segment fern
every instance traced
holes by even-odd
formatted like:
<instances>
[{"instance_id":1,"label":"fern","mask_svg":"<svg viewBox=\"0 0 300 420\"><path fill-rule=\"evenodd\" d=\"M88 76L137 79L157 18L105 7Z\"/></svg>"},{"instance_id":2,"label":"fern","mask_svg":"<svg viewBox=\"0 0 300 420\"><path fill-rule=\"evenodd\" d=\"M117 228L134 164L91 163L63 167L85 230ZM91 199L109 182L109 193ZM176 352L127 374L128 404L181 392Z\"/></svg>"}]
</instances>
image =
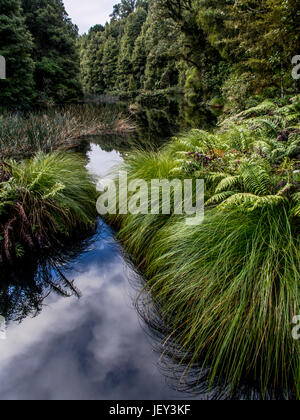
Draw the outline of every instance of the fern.
<instances>
[{"instance_id":1,"label":"fern","mask_svg":"<svg viewBox=\"0 0 300 420\"><path fill-rule=\"evenodd\" d=\"M228 198L238 193L235 191L224 191L226 192L221 192L223 193L216 194L208 200L206 201L205 205L209 206L211 205L215 205L221 202L223 202Z\"/></svg>"},{"instance_id":2,"label":"fern","mask_svg":"<svg viewBox=\"0 0 300 420\"><path fill-rule=\"evenodd\" d=\"M223 203L218 206L222 210L234 207L238 207L243 210L254 211L255 209L262 208L273 207L282 204L286 201L286 198L276 195L269 195L261 197L253 194L247 193L238 193L226 199Z\"/></svg>"},{"instance_id":3,"label":"fern","mask_svg":"<svg viewBox=\"0 0 300 420\"><path fill-rule=\"evenodd\" d=\"M241 183L242 178L238 175L234 176L230 175L223 179L221 181L216 188L216 193L220 193L237 186Z\"/></svg>"},{"instance_id":4,"label":"fern","mask_svg":"<svg viewBox=\"0 0 300 420\"><path fill-rule=\"evenodd\" d=\"M245 191L248 191L257 195L268 195L271 189L271 185L270 176L268 172L264 167L256 165L251 165L251 163L247 163L242 169L241 174L244 184Z\"/></svg>"}]
</instances>

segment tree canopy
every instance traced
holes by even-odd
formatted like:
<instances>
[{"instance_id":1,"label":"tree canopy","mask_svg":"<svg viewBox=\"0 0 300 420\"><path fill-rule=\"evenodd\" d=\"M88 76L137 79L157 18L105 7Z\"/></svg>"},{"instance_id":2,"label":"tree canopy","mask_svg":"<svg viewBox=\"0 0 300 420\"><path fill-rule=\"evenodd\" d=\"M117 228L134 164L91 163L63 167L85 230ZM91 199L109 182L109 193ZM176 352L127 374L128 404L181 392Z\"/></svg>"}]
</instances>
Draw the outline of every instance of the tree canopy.
<instances>
[{"instance_id":1,"label":"tree canopy","mask_svg":"<svg viewBox=\"0 0 300 420\"><path fill-rule=\"evenodd\" d=\"M82 74L85 90L94 93L125 91L165 89L175 87L184 88L187 97L195 101L210 101L216 98L234 101L237 97L237 90L241 92L238 105L244 107L250 97L266 96L271 97L293 94L298 87L292 77L292 57L300 53L299 32L297 28L300 13L297 0L123 0L114 6L110 21L101 33L91 32L80 40L82 63Z\"/></svg>"},{"instance_id":2,"label":"tree canopy","mask_svg":"<svg viewBox=\"0 0 300 420\"><path fill-rule=\"evenodd\" d=\"M37 104L42 105L70 102L79 98L81 93L79 55L76 46L78 35L77 27L73 25L66 12L62 0L0 0L0 54L5 57L7 64L7 79L2 81L0 87L0 98L1 106L22 108Z\"/></svg>"}]
</instances>

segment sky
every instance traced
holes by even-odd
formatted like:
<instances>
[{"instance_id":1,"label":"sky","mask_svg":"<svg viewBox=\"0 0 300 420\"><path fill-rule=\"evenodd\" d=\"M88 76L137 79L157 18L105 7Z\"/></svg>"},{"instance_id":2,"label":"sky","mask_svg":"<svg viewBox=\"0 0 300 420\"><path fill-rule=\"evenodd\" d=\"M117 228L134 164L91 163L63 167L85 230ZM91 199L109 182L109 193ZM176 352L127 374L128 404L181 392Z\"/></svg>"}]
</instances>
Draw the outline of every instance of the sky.
<instances>
[{"instance_id":1,"label":"sky","mask_svg":"<svg viewBox=\"0 0 300 420\"><path fill-rule=\"evenodd\" d=\"M109 20L109 16L112 12L114 4L118 3L118 0L64 0L65 7L67 12L72 20L72 22L78 26L80 34L88 32L89 28L97 24L105 24Z\"/></svg>"}]
</instances>

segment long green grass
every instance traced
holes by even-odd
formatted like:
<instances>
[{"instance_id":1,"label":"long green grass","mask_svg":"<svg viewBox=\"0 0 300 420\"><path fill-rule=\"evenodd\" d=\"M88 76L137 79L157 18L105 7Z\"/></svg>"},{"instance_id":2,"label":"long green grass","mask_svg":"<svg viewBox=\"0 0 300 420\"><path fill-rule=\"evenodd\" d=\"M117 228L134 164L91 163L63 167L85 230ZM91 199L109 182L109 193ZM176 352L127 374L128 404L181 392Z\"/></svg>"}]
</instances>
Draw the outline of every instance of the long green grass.
<instances>
[{"instance_id":1,"label":"long green grass","mask_svg":"<svg viewBox=\"0 0 300 420\"><path fill-rule=\"evenodd\" d=\"M74 153L55 152L47 155L41 152L31 159L18 162L11 160L0 165L0 233L0 262L13 263L17 257L21 257L28 252L37 252L61 244L67 238L79 231L91 228L97 218L95 205L97 196L94 181L88 173L85 167L85 161Z\"/></svg>"},{"instance_id":2,"label":"long green grass","mask_svg":"<svg viewBox=\"0 0 300 420\"><path fill-rule=\"evenodd\" d=\"M283 115L282 120L270 128L270 122L261 122L261 111L256 118L255 109L247 113L251 121L244 116L213 134L198 129L175 139L163 150L155 154L134 153L128 157L122 168L128 171L129 180L136 178L146 179L183 177L202 178L206 181L206 210L204 224L197 226L187 226L184 216L168 215L110 215L108 219L119 228L119 238L147 280L145 288L150 293L171 333L164 343L167 352L168 342L175 342L183 361L189 359L185 373L195 364L202 367L205 373L209 365L208 385L227 384L233 394L245 380L256 384L264 398L271 389L274 393L281 391L287 396L300 397L300 342L292 337L293 317L300 314L300 256L299 252L300 214L300 185L298 148L300 144L300 136L295 122L296 104L284 112L276 109L276 115Z\"/></svg>"}]
</instances>

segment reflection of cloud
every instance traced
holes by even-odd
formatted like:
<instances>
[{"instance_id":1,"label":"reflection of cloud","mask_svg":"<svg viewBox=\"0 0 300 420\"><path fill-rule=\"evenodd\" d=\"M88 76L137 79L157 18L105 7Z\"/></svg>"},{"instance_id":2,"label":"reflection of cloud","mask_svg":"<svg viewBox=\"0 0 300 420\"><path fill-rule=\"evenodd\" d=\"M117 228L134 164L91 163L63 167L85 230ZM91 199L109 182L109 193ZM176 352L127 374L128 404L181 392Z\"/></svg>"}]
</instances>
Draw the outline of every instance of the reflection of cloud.
<instances>
[{"instance_id":1,"label":"reflection of cloud","mask_svg":"<svg viewBox=\"0 0 300 420\"><path fill-rule=\"evenodd\" d=\"M95 174L99 176L103 176L107 175L112 168L123 161L123 160L119 153L115 151L109 152L103 151L99 146L95 144L91 144L91 149L88 153L89 162L87 166L88 170L93 174Z\"/></svg>"},{"instance_id":2,"label":"reflection of cloud","mask_svg":"<svg viewBox=\"0 0 300 420\"><path fill-rule=\"evenodd\" d=\"M140 327L137 316L129 298L130 291L124 271L124 262L109 238L99 240L94 249L82 257L78 266L70 275L75 281L76 286L82 291L82 297L79 301L73 297L65 299L52 294L47 301L47 306L37 318L27 319L20 325L13 324L9 327L7 341L0 342L0 386L2 399L160 399L175 397L165 384L155 365L158 356L152 352L151 345Z\"/></svg>"}]
</instances>

